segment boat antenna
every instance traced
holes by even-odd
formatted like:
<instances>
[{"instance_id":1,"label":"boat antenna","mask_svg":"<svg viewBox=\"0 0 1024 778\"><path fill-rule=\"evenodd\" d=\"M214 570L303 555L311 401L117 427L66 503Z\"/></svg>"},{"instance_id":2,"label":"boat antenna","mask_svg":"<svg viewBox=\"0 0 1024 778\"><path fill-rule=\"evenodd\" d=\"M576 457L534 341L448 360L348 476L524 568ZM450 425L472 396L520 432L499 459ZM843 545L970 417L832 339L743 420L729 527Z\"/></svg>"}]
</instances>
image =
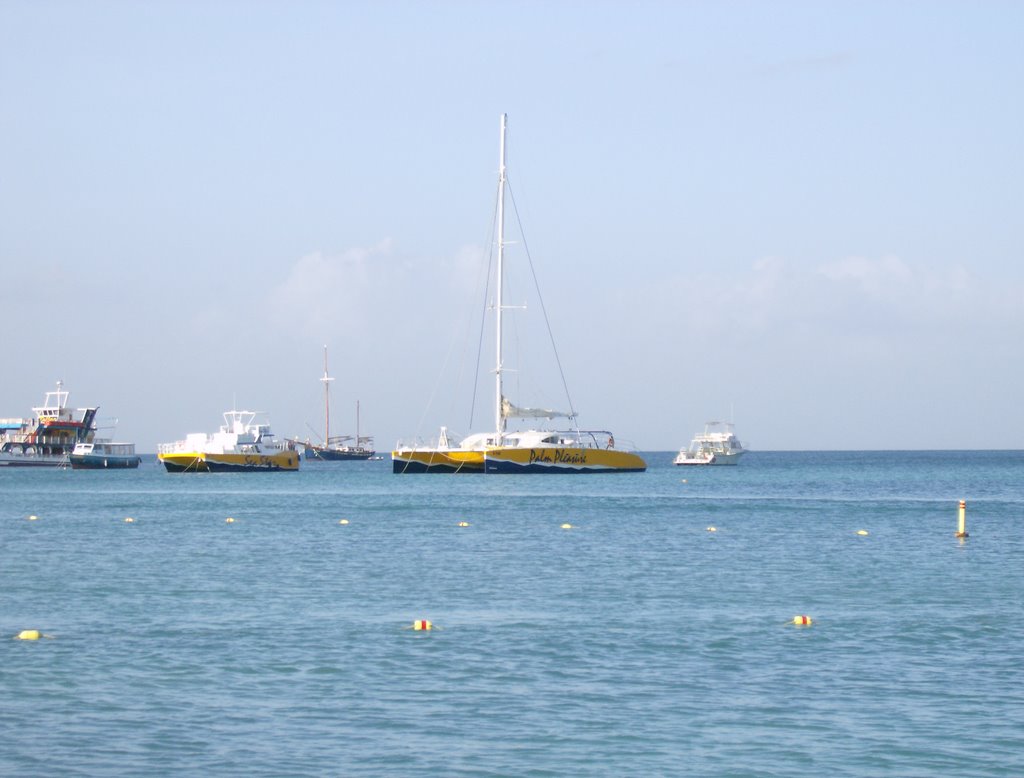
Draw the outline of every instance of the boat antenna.
<instances>
[{"instance_id":1,"label":"boat antenna","mask_svg":"<svg viewBox=\"0 0 1024 778\"><path fill-rule=\"evenodd\" d=\"M325 433L324 437L325 445L330 445L329 426L329 385L334 379L328 375L327 358L327 346L325 343L324 348L324 372L323 377L319 380L324 384L325 422Z\"/></svg>"}]
</instances>

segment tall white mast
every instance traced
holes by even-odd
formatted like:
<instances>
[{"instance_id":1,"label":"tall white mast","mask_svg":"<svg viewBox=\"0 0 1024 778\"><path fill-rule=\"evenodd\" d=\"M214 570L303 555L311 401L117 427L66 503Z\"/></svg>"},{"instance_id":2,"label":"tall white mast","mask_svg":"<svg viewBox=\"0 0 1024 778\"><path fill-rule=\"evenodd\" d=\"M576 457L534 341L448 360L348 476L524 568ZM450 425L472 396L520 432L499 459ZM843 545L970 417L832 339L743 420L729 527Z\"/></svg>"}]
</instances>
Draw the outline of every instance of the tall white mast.
<instances>
[{"instance_id":1,"label":"tall white mast","mask_svg":"<svg viewBox=\"0 0 1024 778\"><path fill-rule=\"evenodd\" d=\"M502 371L503 367L502 352L503 275L504 245L504 204L506 180L505 150L507 113L501 115L498 214L497 245L496 314L496 393L495 420L497 435L496 443L499 444L506 427L506 421L502 413Z\"/></svg>"},{"instance_id":2,"label":"tall white mast","mask_svg":"<svg viewBox=\"0 0 1024 778\"><path fill-rule=\"evenodd\" d=\"M329 409L329 383L335 379L328 376L327 359L327 345L324 345L324 374L320 381L324 383L325 397L325 428L324 445L328 447L330 442L329 429L329 420L330 416Z\"/></svg>"}]
</instances>

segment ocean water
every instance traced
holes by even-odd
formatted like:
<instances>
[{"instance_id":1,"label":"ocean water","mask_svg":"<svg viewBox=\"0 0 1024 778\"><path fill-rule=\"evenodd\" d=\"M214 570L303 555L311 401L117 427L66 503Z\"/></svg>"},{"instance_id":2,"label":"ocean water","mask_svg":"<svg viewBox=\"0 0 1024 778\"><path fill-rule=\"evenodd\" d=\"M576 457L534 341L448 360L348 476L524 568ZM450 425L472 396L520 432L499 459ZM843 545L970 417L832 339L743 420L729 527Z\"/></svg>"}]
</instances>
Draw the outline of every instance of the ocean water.
<instances>
[{"instance_id":1,"label":"ocean water","mask_svg":"<svg viewBox=\"0 0 1024 778\"><path fill-rule=\"evenodd\" d=\"M677 468L667 452L648 454L649 472L611 476L392 475L389 462L304 463L300 473L169 475L148 458L137 472L0 471L0 775L405 775L1024 776L1024 452L751 453L735 468ZM956 540L958 500L966 499L968 540ZM9 639L23 629L38 629L54 637L33 642ZM415 619L430 619L432 631L411 630ZM796 614L813 618L808 628L793 625Z\"/></svg>"}]
</instances>

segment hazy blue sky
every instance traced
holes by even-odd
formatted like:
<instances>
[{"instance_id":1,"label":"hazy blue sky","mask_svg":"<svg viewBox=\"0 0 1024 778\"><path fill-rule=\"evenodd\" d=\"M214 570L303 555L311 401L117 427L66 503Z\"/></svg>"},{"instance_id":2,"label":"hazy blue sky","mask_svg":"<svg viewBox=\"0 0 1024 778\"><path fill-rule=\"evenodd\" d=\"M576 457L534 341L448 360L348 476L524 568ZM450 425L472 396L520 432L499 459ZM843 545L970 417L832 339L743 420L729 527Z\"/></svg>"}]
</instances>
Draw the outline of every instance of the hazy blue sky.
<instances>
[{"instance_id":1,"label":"hazy blue sky","mask_svg":"<svg viewBox=\"0 0 1024 778\"><path fill-rule=\"evenodd\" d=\"M740 437L754 449L1023 448L1024 231L1024 2L61 2L0 0L0 279L3 285L0 416L26 415L60 377L78 405L97 404L143 452L194 431L213 431L231 405L268 411L277 434L305 436L321 426L322 347L330 345L335 432L352 431L356 398L362 402L363 427L385 451L399 438L433 435L441 423L466 434L482 300L477 269L489 251L501 112L509 113L509 173L574 404L584 427L607 428L643 449L678 449L709 419L734 416ZM557 377L524 364L515 381L516 403L563 405ZM491 427L491 412L480 402L472 432ZM484 373L480 393L489 402L491 377Z\"/></svg>"}]
</instances>

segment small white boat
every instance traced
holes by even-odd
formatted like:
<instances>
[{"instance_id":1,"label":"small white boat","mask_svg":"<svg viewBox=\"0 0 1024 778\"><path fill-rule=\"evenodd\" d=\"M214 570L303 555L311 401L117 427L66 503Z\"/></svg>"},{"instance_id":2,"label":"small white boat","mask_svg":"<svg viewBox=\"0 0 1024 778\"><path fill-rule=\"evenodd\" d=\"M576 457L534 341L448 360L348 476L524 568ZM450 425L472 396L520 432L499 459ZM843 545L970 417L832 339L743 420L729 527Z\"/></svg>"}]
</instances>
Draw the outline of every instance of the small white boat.
<instances>
[{"instance_id":1,"label":"small white boat","mask_svg":"<svg viewBox=\"0 0 1024 778\"><path fill-rule=\"evenodd\" d=\"M232 472L293 471L299 468L299 455L292 445L275 437L267 422L258 419L259 412L232 410L223 413L225 423L216 434L193 433L175 443L161 444L158 448L158 458L169 472Z\"/></svg>"},{"instance_id":2,"label":"small white boat","mask_svg":"<svg viewBox=\"0 0 1024 778\"><path fill-rule=\"evenodd\" d=\"M732 423L709 421L705 426L704 432L696 434L688 448L681 449L672 463L676 465L735 465L746 450L734 433Z\"/></svg>"},{"instance_id":3,"label":"small white boat","mask_svg":"<svg viewBox=\"0 0 1024 778\"><path fill-rule=\"evenodd\" d=\"M72 469L131 469L138 468L141 460L135 451L135 443L114 442L107 440L95 440L91 442L81 442L76 445L69 458Z\"/></svg>"}]
</instances>

